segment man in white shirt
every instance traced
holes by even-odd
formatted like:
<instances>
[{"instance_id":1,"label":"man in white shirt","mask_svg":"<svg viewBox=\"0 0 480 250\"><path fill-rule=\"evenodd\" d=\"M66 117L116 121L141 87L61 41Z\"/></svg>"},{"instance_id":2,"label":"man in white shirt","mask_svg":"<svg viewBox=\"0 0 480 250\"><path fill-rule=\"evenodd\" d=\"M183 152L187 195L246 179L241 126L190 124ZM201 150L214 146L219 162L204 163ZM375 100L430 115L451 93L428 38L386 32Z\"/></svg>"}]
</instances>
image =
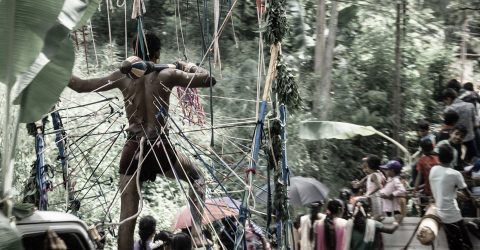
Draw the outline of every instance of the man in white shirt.
<instances>
[{"instance_id":1,"label":"man in white shirt","mask_svg":"<svg viewBox=\"0 0 480 250\"><path fill-rule=\"evenodd\" d=\"M441 145L438 149L440 165L435 166L430 170L429 179L433 196L435 200L435 204L438 215L444 225L444 228L447 238L449 249L453 250L472 249L472 244L467 233L459 207L456 200L456 194L457 190L461 190L465 193L467 197L470 197L470 193L462 175L459 171L450 168L450 164L453 159L453 155L452 148L447 145Z\"/></svg>"}]
</instances>

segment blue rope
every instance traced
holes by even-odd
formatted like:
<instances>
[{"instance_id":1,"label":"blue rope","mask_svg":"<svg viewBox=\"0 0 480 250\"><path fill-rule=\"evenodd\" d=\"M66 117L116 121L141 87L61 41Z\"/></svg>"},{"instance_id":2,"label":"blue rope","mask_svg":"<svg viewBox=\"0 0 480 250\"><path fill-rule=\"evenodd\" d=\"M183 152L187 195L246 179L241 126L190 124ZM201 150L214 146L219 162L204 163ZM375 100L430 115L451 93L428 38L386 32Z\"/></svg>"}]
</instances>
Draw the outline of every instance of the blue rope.
<instances>
[{"instance_id":1,"label":"blue rope","mask_svg":"<svg viewBox=\"0 0 480 250\"><path fill-rule=\"evenodd\" d=\"M39 194L39 210L47 210L48 206L48 197L46 187L46 181L45 173L46 175L45 168L45 154L44 156L45 144L43 134L42 132L36 134L35 146L37 157L35 167L36 165L36 180L38 188ZM42 126L43 128L43 121Z\"/></svg>"},{"instance_id":2,"label":"blue rope","mask_svg":"<svg viewBox=\"0 0 480 250\"><path fill-rule=\"evenodd\" d=\"M266 114L267 102L263 100L260 105L259 115L256 126L255 131L254 139L253 140L254 146L252 150L252 159L248 169L247 170L247 181L250 177L256 170L256 164L258 160L258 156L260 148L261 140L263 132L263 127ZM248 212L248 208L246 205L247 191L245 191L242 198L242 204L240 208L239 217L239 221L242 225L237 228L236 238L235 249L239 249L241 243L243 243L243 247L246 248L245 235L245 222L247 218Z\"/></svg>"}]
</instances>

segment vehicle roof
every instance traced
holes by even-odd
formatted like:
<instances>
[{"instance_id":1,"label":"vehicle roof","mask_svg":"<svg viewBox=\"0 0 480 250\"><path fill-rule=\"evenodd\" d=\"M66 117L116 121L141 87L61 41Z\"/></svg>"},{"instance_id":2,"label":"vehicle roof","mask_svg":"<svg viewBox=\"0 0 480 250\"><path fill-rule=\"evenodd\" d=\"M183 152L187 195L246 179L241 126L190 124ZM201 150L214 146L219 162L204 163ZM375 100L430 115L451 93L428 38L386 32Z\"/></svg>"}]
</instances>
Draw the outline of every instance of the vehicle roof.
<instances>
[{"instance_id":1,"label":"vehicle roof","mask_svg":"<svg viewBox=\"0 0 480 250\"><path fill-rule=\"evenodd\" d=\"M32 215L21 220L17 220L17 225L29 224L44 223L48 223L73 222L83 224L86 228L86 224L77 217L71 214L66 213L62 212L50 211L35 211Z\"/></svg>"}]
</instances>

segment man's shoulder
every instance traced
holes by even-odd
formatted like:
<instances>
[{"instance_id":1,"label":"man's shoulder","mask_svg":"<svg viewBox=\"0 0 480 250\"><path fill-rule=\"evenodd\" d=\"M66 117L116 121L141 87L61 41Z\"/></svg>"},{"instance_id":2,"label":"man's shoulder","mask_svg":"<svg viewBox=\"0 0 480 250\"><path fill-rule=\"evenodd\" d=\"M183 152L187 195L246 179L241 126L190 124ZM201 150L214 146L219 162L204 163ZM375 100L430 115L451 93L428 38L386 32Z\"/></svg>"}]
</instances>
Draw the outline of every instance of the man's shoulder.
<instances>
[{"instance_id":1,"label":"man's shoulder","mask_svg":"<svg viewBox=\"0 0 480 250\"><path fill-rule=\"evenodd\" d=\"M449 106L450 107L455 110L465 110L473 108L475 108L475 107L472 103L466 102L457 98L456 101Z\"/></svg>"},{"instance_id":2,"label":"man's shoulder","mask_svg":"<svg viewBox=\"0 0 480 250\"><path fill-rule=\"evenodd\" d=\"M444 167L443 167L439 165L436 165L432 167L430 171L430 176L434 175L439 174L442 172L444 172Z\"/></svg>"}]
</instances>

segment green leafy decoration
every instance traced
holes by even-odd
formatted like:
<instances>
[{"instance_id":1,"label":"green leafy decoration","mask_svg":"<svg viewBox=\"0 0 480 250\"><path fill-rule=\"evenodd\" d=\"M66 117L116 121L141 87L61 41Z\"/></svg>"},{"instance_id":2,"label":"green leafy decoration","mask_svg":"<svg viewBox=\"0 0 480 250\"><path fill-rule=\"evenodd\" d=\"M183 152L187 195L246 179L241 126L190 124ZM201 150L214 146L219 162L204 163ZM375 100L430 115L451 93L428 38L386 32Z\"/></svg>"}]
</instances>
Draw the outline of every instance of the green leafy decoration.
<instances>
[{"instance_id":1,"label":"green leafy decoration","mask_svg":"<svg viewBox=\"0 0 480 250\"><path fill-rule=\"evenodd\" d=\"M303 101L299 93L298 85L290 69L285 65L283 60L280 57L277 66L277 76L276 81L275 90L278 95L278 99L279 103L285 104L289 109L291 111L299 110L302 107Z\"/></svg>"},{"instance_id":2,"label":"green leafy decoration","mask_svg":"<svg viewBox=\"0 0 480 250\"><path fill-rule=\"evenodd\" d=\"M13 84L18 74L26 70L32 64L44 45L45 36L47 32L54 24L62 8L63 1L53 0L38 1L32 0L2 0L0 3L0 53L0 82L9 85Z\"/></svg>"},{"instance_id":3,"label":"green leafy decoration","mask_svg":"<svg viewBox=\"0 0 480 250\"><path fill-rule=\"evenodd\" d=\"M270 0L267 10L266 25L265 39L268 44L275 44L281 42L285 36L288 32L288 24L286 16L286 9L285 11L286 4L286 0Z\"/></svg>"}]
</instances>

